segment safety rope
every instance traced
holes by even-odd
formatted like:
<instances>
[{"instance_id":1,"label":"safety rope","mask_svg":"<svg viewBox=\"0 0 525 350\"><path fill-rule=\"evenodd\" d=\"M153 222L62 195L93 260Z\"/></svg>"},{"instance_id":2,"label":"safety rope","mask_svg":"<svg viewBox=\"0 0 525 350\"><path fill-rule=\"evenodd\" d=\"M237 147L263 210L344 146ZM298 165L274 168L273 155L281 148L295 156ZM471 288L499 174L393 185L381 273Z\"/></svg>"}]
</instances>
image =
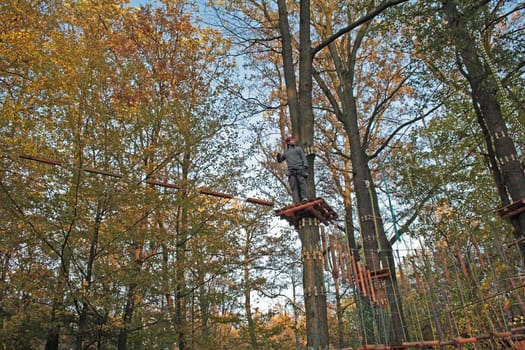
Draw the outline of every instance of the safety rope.
<instances>
[{"instance_id":1,"label":"safety rope","mask_svg":"<svg viewBox=\"0 0 525 350\"><path fill-rule=\"evenodd\" d=\"M484 59L487 64L496 84L498 93L496 94L496 98L498 99L502 109L503 114L511 117L515 121L516 125L525 136L525 128L524 126L515 115L511 112L510 108L512 103L509 98L507 93L502 84L501 79L497 76L497 71L494 64L487 51L480 35L477 41L480 50Z\"/></svg>"}]
</instances>

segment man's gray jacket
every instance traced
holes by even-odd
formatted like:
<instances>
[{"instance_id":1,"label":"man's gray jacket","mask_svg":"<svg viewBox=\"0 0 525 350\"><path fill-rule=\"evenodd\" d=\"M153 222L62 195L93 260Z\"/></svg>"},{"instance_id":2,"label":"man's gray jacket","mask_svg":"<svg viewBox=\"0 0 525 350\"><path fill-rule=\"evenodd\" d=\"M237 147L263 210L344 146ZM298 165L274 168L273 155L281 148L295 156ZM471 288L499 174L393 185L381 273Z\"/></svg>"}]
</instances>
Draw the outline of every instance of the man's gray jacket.
<instances>
[{"instance_id":1,"label":"man's gray jacket","mask_svg":"<svg viewBox=\"0 0 525 350\"><path fill-rule=\"evenodd\" d=\"M304 152L302 148L298 146L289 146L287 150L283 154L277 153L277 161L280 162L286 160L287 166L290 173L306 171L308 165Z\"/></svg>"}]
</instances>

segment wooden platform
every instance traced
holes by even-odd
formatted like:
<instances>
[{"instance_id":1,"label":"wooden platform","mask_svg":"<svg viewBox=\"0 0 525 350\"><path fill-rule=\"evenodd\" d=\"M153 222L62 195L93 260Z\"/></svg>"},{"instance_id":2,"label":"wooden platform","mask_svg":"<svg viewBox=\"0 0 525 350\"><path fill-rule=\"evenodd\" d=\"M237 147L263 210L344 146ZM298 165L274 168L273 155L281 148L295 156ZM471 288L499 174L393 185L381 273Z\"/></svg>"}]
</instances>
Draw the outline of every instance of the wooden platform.
<instances>
[{"instance_id":1,"label":"wooden platform","mask_svg":"<svg viewBox=\"0 0 525 350\"><path fill-rule=\"evenodd\" d=\"M310 200L296 203L278 210L276 210L276 215L283 219L287 220L292 226L298 226L302 218L316 218L324 224L327 225L333 220L337 218L337 213L325 202L323 198L317 198Z\"/></svg>"},{"instance_id":2,"label":"wooden platform","mask_svg":"<svg viewBox=\"0 0 525 350\"><path fill-rule=\"evenodd\" d=\"M525 211L525 198L520 200L512 203L499 209L495 210L495 213L505 219L511 218L520 214Z\"/></svg>"}]
</instances>

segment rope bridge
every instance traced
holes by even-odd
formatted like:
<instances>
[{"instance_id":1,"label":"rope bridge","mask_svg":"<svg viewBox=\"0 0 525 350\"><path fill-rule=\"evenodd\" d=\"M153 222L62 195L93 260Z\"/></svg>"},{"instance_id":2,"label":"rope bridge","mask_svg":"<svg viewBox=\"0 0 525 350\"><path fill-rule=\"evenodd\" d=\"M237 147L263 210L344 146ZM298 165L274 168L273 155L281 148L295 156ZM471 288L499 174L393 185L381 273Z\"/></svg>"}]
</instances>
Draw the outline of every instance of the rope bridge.
<instances>
[{"instance_id":1,"label":"rope bridge","mask_svg":"<svg viewBox=\"0 0 525 350\"><path fill-rule=\"evenodd\" d=\"M245 201L249 203L273 207L274 205L273 201L251 197L242 197L227 193L215 191L204 188L199 188L198 193L205 195L228 199ZM18 158L34 161L45 164L55 166L65 167L64 163L58 160L39 156L24 154L19 154ZM96 174L113 178L120 179L125 177L121 174L91 167L85 167L78 169L89 173ZM177 184L149 178L146 178L140 181L150 185L174 189L182 189L182 186Z\"/></svg>"}]
</instances>

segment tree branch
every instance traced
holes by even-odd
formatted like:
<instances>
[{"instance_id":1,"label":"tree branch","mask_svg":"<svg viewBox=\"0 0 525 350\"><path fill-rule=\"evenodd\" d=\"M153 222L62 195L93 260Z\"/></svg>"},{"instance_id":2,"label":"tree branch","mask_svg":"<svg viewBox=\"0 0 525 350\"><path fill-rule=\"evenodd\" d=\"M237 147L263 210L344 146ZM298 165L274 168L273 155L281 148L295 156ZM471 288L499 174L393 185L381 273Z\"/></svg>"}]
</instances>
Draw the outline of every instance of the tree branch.
<instances>
[{"instance_id":1,"label":"tree branch","mask_svg":"<svg viewBox=\"0 0 525 350\"><path fill-rule=\"evenodd\" d=\"M417 121L421 120L428 116L434 112L442 106L447 99L446 97L444 100L432 108L432 109L421 115L402 124L392 132L388 138L382 144L369 158L372 159L378 156L378 154L383 151L382 150L386 148L389 143L395 136L401 130Z\"/></svg>"},{"instance_id":2,"label":"tree branch","mask_svg":"<svg viewBox=\"0 0 525 350\"><path fill-rule=\"evenodd\" d=\"M387 9L394 6L408 1L409 0L391 0L383 3L376 8L372 11L362 17L350 25L340 30L334 34L322 41L319 45L312 49L312 55L313 57L320 51L334 41L343 35L349 32L355 28L373 19Z\"/></svg>"}]
</instances>

